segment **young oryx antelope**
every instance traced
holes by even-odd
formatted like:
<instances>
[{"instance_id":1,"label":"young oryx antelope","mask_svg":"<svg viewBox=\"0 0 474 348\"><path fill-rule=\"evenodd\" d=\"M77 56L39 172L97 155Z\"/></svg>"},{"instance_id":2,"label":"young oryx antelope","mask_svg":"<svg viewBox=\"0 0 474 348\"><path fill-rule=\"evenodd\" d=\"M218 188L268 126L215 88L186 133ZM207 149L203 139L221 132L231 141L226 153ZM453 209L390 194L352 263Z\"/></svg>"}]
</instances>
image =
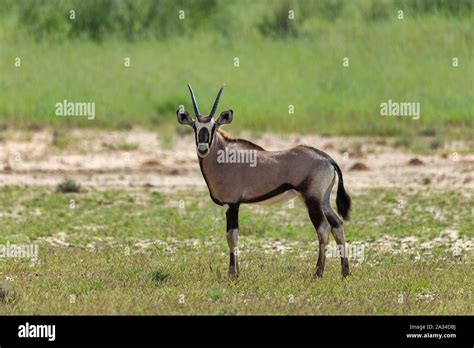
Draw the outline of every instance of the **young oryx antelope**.
<instances>
[{"instance_id":1,"label":"young oryx antelope","mask_svg":"<svg viewBox=\"0 0 474 348\"><path fill-rule=\"evenodd\" d=\"M336 201L337 211L347 221L351 207L351 198L345 191L341 169L329 155L312 147L301 145L282 151L267 151L248 140L231 138L218 128L222 125L231 123L233 118L233 110L223 111L217 119L213 120L224 85L219 91L209 116L201 115L191 86L188 84L196 118L192 119L187 112L181 109L177 109L177 119L179 123L193 127L194 131L198 157L201 171L207 185L212 200L226 209L227 231L227 240L230 251L229 275L234 276L239 274L238 251L237 247L238 237L238 214L240 204L278 201L287 200L298 195L306 205L311 221L317 232L319 243L319 255L316 268L316 277L322 277L324 271L326 249L331 231L337 243L341 257L342 277L349 275L349 263L346 253L343 223L332 209L330 203L330 196L337 172L339 178ZM230 152L237 153L253 153L256 161L253 166L237 161L224 161L222 154Z\"/></svg>"}]
</instances>

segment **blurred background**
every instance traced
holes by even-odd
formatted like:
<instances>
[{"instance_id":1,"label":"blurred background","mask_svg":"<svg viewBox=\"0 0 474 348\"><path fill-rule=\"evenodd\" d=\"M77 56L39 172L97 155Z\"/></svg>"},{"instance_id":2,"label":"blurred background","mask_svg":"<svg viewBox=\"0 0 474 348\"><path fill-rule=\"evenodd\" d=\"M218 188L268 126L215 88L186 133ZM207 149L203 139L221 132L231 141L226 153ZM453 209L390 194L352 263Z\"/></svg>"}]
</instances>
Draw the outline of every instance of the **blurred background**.
<instances>
[{"instance_id":1,"label":"blurred background","mask_svg":"<svg viewBox=\"0 0 474 348\"><path fill-rule=\"evenodd\" d=\"M136 124L152 129L176 129L175 110L180 103L191 108L186 82L192 83L203 113L209 111L221 83L228 85L219 108L232 108L235 112L233 129L242 130L309 133L340 135L375 135L400 137L402 143L414 135L435 134L441 138L471 138L474 106L473 89L473 25L471 0L354 0L271 0L250 1L198 0L20 0L0 0L0 123L4 126L40 128L45 125L128 129ZM96 118L92 121L85 118L64 118L55 116L54 104L63 100L96 102ZM408 118L380 116L380 103L390 100L402 102L420 102L422 115L418 121ZM16 57L21 58L21 68L15 67ZM130 68L123 65L127 56L130 60ZM294 11L294 19L289 19L289 11ZM346 56L349 67L342 66ZM454 57L459 66L453 67ZM70 19L72 9L75 19Z\"/></svg>"}]
</instances>

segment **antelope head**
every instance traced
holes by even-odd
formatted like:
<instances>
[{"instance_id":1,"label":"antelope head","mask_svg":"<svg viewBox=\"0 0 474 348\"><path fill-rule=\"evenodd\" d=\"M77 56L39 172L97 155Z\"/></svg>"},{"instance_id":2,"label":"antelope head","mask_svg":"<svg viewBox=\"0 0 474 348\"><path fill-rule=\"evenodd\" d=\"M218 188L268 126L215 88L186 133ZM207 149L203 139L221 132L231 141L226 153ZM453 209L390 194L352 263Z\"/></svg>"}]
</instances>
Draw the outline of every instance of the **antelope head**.
<instances>
[{"instance_id":1,"label":"antelope head","mask_svg":"<svg viewBox=\"0 0 474 348\"><path fill-rule=\"evenodd\" d=\"M211 111L209 115L201 115L198 106L195 95L191 86L188 84L189 89L194 109L195 119L190 116L187 111L180 109L177 110L177 119L179 123L186 125L192 126L194 130L197 153L199 157L204 158L209 154L211 145L217 128L224 124L228 124L232 122L233 116L233 111L231 110L223 111L216 121L214 117L224 85L220 88Z\"/></svg>"}]
</instances>

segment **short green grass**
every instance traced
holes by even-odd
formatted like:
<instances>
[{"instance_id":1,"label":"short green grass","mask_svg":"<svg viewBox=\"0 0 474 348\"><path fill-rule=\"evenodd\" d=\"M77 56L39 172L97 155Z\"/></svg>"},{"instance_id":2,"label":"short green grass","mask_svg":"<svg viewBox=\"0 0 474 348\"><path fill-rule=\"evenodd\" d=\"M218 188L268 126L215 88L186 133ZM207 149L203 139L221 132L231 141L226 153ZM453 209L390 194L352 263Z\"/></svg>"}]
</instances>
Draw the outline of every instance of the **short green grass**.
<instances>
[{"instance_id":1,"label":"short green grass","mask_svg":"<svg viewBox=\"0 0 474 348\"><path fill-rule=\"evenodd\" d=\"M89 237L110 237L122 242L131 242L137 239L157 238L162 239L170 238L183 239L195 238L205 240L212 237L222 238L225 227L225 215L223 209L212 202L207 192L185 192L169 196L153 191L141 191L131 192L119 190L100 191L84 188L82 193L65 193L37 188L1 187L0 211L2 212L0 242L22 242L53 235L59 232L66 232L74 243L90 242ZM442 230L449 228L458 230L461 236L474 237L474 222L471 218L472 195L461 195L455 191L437 191L428 189L414 193L391 189L372 189L354 196L352 219L347 224L347 241L376 239L383 235L402 237L413 235L430 238L438 236ZM256 210L254 205L242 205L240 214L241 235L261 238L315 240L315 234L306 212L299 200L295 200L293 204L276 205Z\"/></svg>"},{"instance_id":2,"label":"short green grass","mask_svg":"<svg viewBox=\"0 0 474 348\"><path fill-rule=\"evenodd\" d=\"M332 314L472 314L472 254L456 256L443 245L429 251L420 249L421 258L412 253L398 253L366 247L364 262L353 264L351 277L341 280L339 260L328 258L324 279L312 279L316 257L316 236L300 203L291 208L286 204L259 209L243 206L241 214L241 276L234 281L227 277L228 250L225 239L225 222L222 208L215 206L205 192L185 192L166 195L143 190L133 191L88 189L80 193L62 193L43 188L2 187L0 191L0 244L39 242L39 263L32 264L26 259L0 258L0 286L9 294L0 304L0 312L4 314ZM380 239L383 235L398 238L414 236L425 242L438 237L446 230L457 230L462 238L473 239L474 226L471 218L472 192L462 194L427 189L416 193L406 191L374 189L353 195L354 207L352 220L345 225L348 243ZM46 237L56 238L60 232L65 234L70 247L55 247L40 241ZM265 246L276 241L286 246L296 242L298 246L285 253L271 252ZM140 247L148 241L149 247ZM169 249L162 242L174 247Z\"/></svg>"},{"instance_id":3,"label":"short green grass","mask_svg":"<svg viewBox=\"0 0 474 348\"><path fill-rule=\"evenodd\" d=\"M343 281L340 276L339 261L328 260L325 276L321 279L312 279L314 257L299 258L297 253L271 256L260 252L245 255L242 259L241 276L236 280L229 280L226 273L227 255L220 254L221 248L202 248L198 251L179 252L170 256L157 251L140 254L126 255L123 250L108 248L95 252L77 248L55 249L46 247L40 251L46 254L41 264L32 267L26 262L8 261L2 265L2 275L13 277L9 284L14 296L8 303L0 303L1 314L221 314L225 315L246 314L472 314L472 271L470 266L452 259L438 259L416 262L411 257L382 254L370 258L381 260L377 265L364 264L352 268L352 275ZM157 281L155 275L164 271L169 275L163 280ZM431 294L432 299L422 297Z\"/></svg>"}]
</instances>

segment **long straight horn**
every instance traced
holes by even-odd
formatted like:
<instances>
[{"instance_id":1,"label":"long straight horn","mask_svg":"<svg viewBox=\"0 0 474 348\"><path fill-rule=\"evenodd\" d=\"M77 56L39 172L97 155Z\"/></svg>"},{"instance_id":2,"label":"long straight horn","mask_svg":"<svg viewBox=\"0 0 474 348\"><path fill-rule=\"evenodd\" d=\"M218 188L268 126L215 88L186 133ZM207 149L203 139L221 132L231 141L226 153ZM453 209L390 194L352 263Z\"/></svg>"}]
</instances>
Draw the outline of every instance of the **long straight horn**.
<instances>
[{"instance_id":1,"label":"long straight horn","mask_svg":"<svg viewBox=\"0 0 474 348\"><path fill-rule=\"evenodd\" d=\"M214 104L212 108L211 112L209 116L212 117L213 117L216 111L219 101L221 94L225 86L224 84L220 89L217 96Z\"/></svg>"},{"instance_id":2,"label":"long straight horn","mask_svg":"<svg viewBox=\"0 0 474 348\"><path fill-rule=\"evenodd\" d=\"M195 115L196 117L200 115L196 99L194 93L190 84L189 83L187 84L190 92L193 104Z\"/></svg>"}]
</instances>

